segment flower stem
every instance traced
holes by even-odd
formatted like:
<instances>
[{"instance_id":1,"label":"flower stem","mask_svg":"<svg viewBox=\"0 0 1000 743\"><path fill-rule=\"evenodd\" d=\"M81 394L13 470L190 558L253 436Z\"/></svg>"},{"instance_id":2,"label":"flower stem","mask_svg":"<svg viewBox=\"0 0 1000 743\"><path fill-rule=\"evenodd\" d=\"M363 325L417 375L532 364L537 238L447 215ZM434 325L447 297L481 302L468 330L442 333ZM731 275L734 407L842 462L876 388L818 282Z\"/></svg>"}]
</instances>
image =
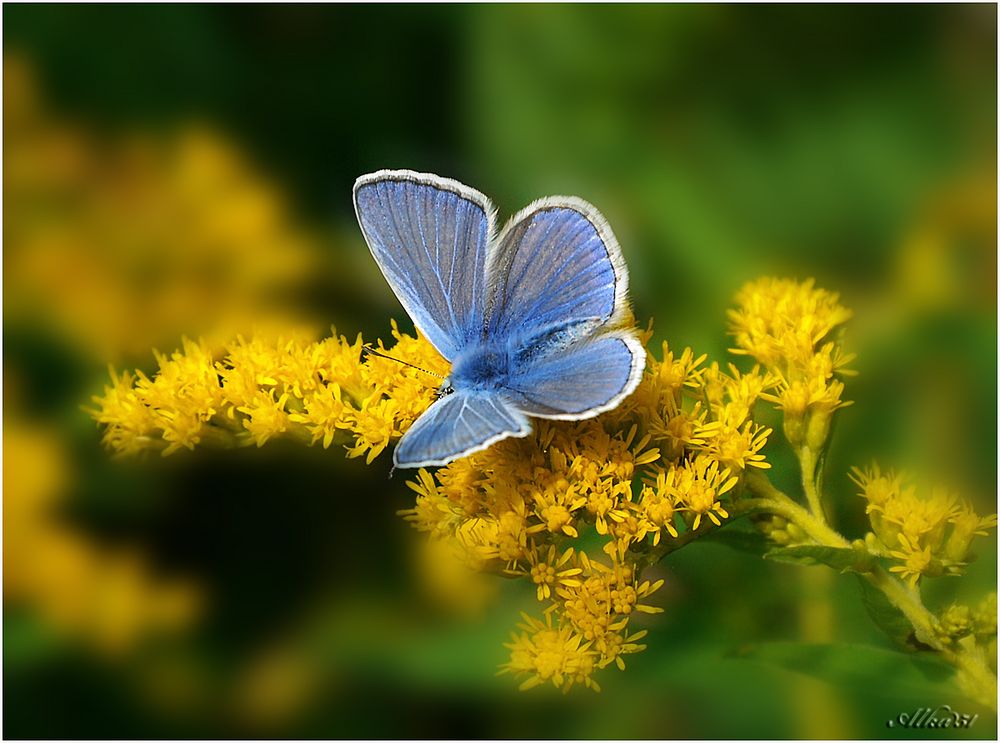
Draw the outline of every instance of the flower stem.
<instances>
[{"instance_id":1,"label":"flower stem","mask_svg":"<svg viewBox=\"0 0 1000 743\"><path fill-rule=\"evenodd\" d=\"M987 665L982 653L975 648L957 643L944 636L939 630L937 617L922 603L919 592L894 577L881 566L876 565L862 575L871 585L883 593L888 601L903 614L913 627L916 639L940 653L941 657L958 669L962 687L977 701L996 710L997 679ZM805 509L779 490L762 473L748 473L746 481L748 492L757 497L740 499L744 512L750 510L768 512L781 517L796 525L819 545L846 549L851 546L848 540L828 526L825 521Z\"/></svg>"},{"instance_id":2,"label":"flower stem","mask_svg":"<svg viewBox=\"0 0 1000 743\"><path fill-rule=\"evenodd\" d=\"M817 454L811 447L805 445L797 448L796 453L800 464L803 488L810 509L815 517L825 523L826 517L823 508L821 494L821 481L822 473Z\"/></svg>"},{"instance_id":3,"label":"flower stem","mask_svg":"<svg viewBox=\"0 0 1000 743\"><path fill-rule=\"evenodd\" d=\"M933 648L947 661L959 670L961 685L975 700L995 710L997 702L997 677L988 667L982 654L973 646L966 646L943 637L940 631L937 617L923 605L918 591L895 578L881 567L877 566L862 577L883 593L891 604L903 614L913 627L917 640Z\"/></svg>"},{"instance_id":4,"label":"flower stem","mask_svg":"<svg viewBox=\"0 0 1000 743\"><path fill-rule=\"evenodd\" d=\"M757 472L748 472L746 482L748 491L758 497L739 501L753 510L769 512L778 515L795 524L819 544L841 548L849 548L851 543L828 525L824 519L804 508L774 486L766 476Z\"/></svg>"}]
</instances>

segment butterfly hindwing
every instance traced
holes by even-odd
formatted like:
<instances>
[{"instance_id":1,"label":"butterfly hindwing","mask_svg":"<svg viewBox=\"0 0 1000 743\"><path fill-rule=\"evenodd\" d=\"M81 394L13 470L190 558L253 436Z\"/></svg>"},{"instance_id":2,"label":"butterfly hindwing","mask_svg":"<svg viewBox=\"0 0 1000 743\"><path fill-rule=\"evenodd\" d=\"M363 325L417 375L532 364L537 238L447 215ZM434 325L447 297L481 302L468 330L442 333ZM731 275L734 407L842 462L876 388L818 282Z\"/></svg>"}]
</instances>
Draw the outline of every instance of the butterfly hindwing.
<instances>
[{"instance_id":1,"label":"butterfly hindwing","mask_svg":"<svg viewBox=\"0 0 1000 743\"><path fill-rule=\"evenodd\" d=\"M354 201L359 223L375 260L396 295L416 326L446 359L451 360L469 341L480 337L484 322L485 292L485 262L493 221L493 207L484 195L453 180L407 171L380 171L358 178L354 188Z\"/></svg>"},{"instance_id":2,"label":"butterfly hindwing","mask_svg":"<svg viewBox=\"0 0 1000 743\"><path fill-rule=\"evenodd\" d=\"M641 343L632 335L624 332L614 332L591 337L537 358L522 368L511 378L509 390L505 391L512 405L522 412L535 417L566 419L579 419L593 416L617 406L637 385L644 367L645 353Z\"/></svg>"},{"instance_id":3,"label":"butterfly hindwing","mask_svg":"<svg viewBox=\"0 0 1000 743\"><path fill-rule=\"evenodd\" d=\"M439 466L456 458L483 449L504 438L526 436L531 430L531 422L496 393L456 391L435 401L411 426L397 444L393 456L395 467Z\"/></svg>"}]
</instances>

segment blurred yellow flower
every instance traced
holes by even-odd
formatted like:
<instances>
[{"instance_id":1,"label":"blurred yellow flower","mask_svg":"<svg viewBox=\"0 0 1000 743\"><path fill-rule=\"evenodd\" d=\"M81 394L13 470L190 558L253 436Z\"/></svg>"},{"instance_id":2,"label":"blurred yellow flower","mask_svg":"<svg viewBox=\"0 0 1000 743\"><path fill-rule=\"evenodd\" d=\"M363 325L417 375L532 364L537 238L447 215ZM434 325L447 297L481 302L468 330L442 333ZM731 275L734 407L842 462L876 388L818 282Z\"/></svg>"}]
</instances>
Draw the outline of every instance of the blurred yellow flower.
<instances>
[{"instance_id":1,"label":"blurred yellow flower","mask_svg":"<svg viewBox=\"0 0 1000 743\"><path fill-rule=\"evenodd\" d=\"M901 550L890 550L889 554L901 562L890 567L890 571L900 573L901 577L909 581L911 585L915 586L920 577L930 570L932 563L932 556L930 547L925 547L921 549L917 541L912 541L904 534L899 534L898 539Z\"/></svg>"},{"instance_id":2,"label":"blurred yellow flower","mask_svg":"<svg viewBox=\"0 0 1000 743\"><path fill-rule=\"evenodd\" d=\"M263 315L287 319L290 292L307 280L320 255L315 241L295 223L281 195L223 136L197 124L163 134L128 134L114 139L102 138L81 126L56 119L46 110L29 65L20 56L4 55L5 224L4 228L5 322L33 328L39 325L53 331L85 357L115 360L142 353L164 342L175 342L177 329L203 334L211 343L221 343Z\"/></svg>"},{"instance_id":3,"label":"blurred yellow flower","mask_svg":"<svg viewBox=\"0 0 1000 743\"><path fill-rule=\"evenodd\" d=\"M72 468L58 436L50 430L6 418L3 437L4 463L4 603L27 606L55 630L90 644L97 651L115 655L131 648L146 635L179 630L194 620L200 605L200 591L188 581L164 580L153 573L144 557L135 548L104 548L58 519L58 504L72 476Z\"/></svg>"},{"instance_id":4,"label":"blurred yellow flower","mask_svg":"<svg viewBox=\"0 0 1000 743\"><path fill-rule=\"evenodd\" d=\"M520 684L520 689L525 690L550 682L557 688L567 691L575 684L581 684L599 691L599 686L591 677L595 669L596 653L590 647L591 643L585 642L568 626L554 627L551 614L546 614L544 622L524 614L520 633L513 635L511 642L506 645L511 651L511 661L502 665L500 673L528 674L528 678Z\"/></svg>"}]
</instances>

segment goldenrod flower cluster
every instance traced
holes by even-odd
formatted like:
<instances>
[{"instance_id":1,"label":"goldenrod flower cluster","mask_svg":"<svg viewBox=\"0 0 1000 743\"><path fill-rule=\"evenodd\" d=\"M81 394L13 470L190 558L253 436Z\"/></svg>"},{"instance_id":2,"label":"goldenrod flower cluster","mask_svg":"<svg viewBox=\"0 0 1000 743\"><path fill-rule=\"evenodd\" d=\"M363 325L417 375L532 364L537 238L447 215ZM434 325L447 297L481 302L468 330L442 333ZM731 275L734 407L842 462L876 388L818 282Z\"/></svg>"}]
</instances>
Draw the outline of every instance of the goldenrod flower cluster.
<instances>
[{"instance_id":1,"label":"goldenrod flower cluster","mask_svg":"<svg viewBox=\"0 0 1000 743\"><path fill-rule=\"evenodd\" d=\"M844 385L835 375L851 373L844 368L854 357L844 353L833 332L851 317L851 312L840 304L838 295L815 287L812 279L799 283L786 279L764 278L745 285L736 296L737 307L729 311L730 329L737 345L730 352L751 356L764 366L777 382L776 390L763 395L784 412L783 426L786 437L793 448L820 451L827 440L832 412L851 403L842 399Z\"/></svg>"},{"instance_id":2,"label":"goldenrod flower cluster","mask_svg":"<svg viewBox=\"0 0 1000 743\"><path fill-rule=\"evenodd\" d=\"M616 409L584 421L536 421L529 437L506 439L434 471L420 469L409 483L416 503L401 514L431 540L425 558L459 563L476 572L522 580L532 586L539 610L525 614L507 645L511 655L500 671L520 676L522 689L549 683L565 691L578 684L597 690L596 672L609 667L625 668L625 656L644 650L639 615L659 612L654 596L663 583L645 578L642 572L669 552L746 511L767 514L762 526L777 545L809 544L843 549L851 544L825 524L817 465L833 412L844 405L840 375L849 359L832 334L850 316L833 294L804 283L766 279L745 286L730 316L739 354L751 355L758 363L746 372L707 360L688 349L676 353L664 342L659 355L651 354L637 390ZM239 338L220 355L191 340L171 356L159 355L156 375L114 373L92 415L105 426L105 443L120 454L159 449L164 455L195 446L261 445L278 436L345 449L347 456L376 460L430 404L448 365L425 339L401 333L393 323L390 355L413 366L364 352L363 340L336 335L315 343L303 335ZM893 562L892 572L915 584L920 577L959 572L973 537L996 525L996 516L981 518L955 497L938 491L919 499L901 476L874 468L854 472L866 501L873 531L858 550ZM784 430L799 457L811 513L773 488L762 474L770 465L763 450L773 432L754 418L759 400L775 402L784 413ZM988 635L988 627L957 609L936 624L955 634ZM445 571L434 577L438 590L459 590L468 573ZM915 626L930 626L930 615L919 603L902 606ZM466 609L479 609L488 594L479 583ZM873 584L899 599L885 578L868 568Z\"/></svg>"},{"instance_id":3,"label":"goldenrod flower cluster","mask_svg":"<svg viewBox=\"0 0 1000 743\"><path fill-rule=\"evenodd\" d=\"M854 468L851 478L860 490L859 494L867 501L866 511L873 529L866 540L873 553L893 558L894 563L889 569L915 585L920 578L960 573L966 562L972 540L978 535L987 536L988 529L997 527L997 514L979 517L970 505L955 494L939 488L922 495L906 474L889 470L884 473L876 463L867 468Z\"/></svg>"},{"instance_id":4,"label":"goldenrod flower cluster","mask_svg":"<svg viewBox=\"0 0 1000 743\"><path fill-rule=\"evenodd\" d=\"M728 516L745 468L769 467L761 451L771 431L752 420L753 405L772 382L758 373L724 372L688 350L675 355L665 343L661 359L651 358L639 389L617 409L594 419L572 422L536 421L534 434L524 439L508 439L432 473L422 469L410 485L418 495L406 517L476 569L531 581L546 619L527 622L513 640L511 660L503 670L527 674L527 685L547 680L564 689L581 681L596 688L591 673L612 664L624 668L623 656L641 650L642 632L628 628L633 614L660 611L646 601L662 584L641 579L641 569L677 541L722 524ZM400 333L394 324L391 354L430 373L364 352L362 340L336 335L315 343L300 337L238 339L215 359L206 344L187 340L179 352L155 355L160 367L155 375L115 373L92 413L105 427L105 444L122 454L158 449L165 455L194 446L261 445L281 435L328 447L342 441L348 456L374 461L431 402L447 364L425 340ZM555 663L556 645L565 651L563 660ZM593 658L590 664L572 658Z\"/></svg>"},{"instance_id":5,"label":"goldenrod flower cluster","mask_svg":"<svg viewBox=\"0 0 1000 743\"><path fill-rule=\"evenodd\" d=\"M238 339L216 360L206 343L184 340L182 349L168 356L157 353L158 372L151 378L141 372L119 374L111 370L112 383L94 400L98 407L91 413L105 427L104 442L117 453L134 454L144 450L160 450L164 455L203 444L219 446L263 445L275 436L287 436L329 447L337 436L349 442L347 455L373 461L432 402L436 384L435 377L375 355L363 360L362 341L335 335L318 342L310 342L300 333L286 337ZM448 366L429 344L400 334L395 328L396 354L432 372L444 373Z\"/></svg>"},{"instance_id":6,"label":"goldenrod flower cluster","mask_svg":"<svg viewBox=\"0 0 1000 743\"><path fill-rule=\"evenodd\" d=\"M543 609L543 620L526 617L508 645L512 656L501 670L525 676L522 689L548 682L565 690L578 683L598 689L592 673L611 665L624 668L623 656L642 650L643 630L631 630L633 615L660 611L646 600L663 584L641 579L642 568L692 536L718 526L728 518L746 467L769 467L761 451L771 431L752 420L753 406L771 382L756 371L743 375L731 368L727 374L687 349L677 355L664 343L661 358L650 357L644 377L634 394L618 408L594 419L572 422L536 421L535 433L524 439L508 439L432 473L421 471L412 486L417 494L416 506L405 514L416 526L437 538L454 540L464 548L467 561L481 569L531 580Z\"/></svg>"}]
</instances>

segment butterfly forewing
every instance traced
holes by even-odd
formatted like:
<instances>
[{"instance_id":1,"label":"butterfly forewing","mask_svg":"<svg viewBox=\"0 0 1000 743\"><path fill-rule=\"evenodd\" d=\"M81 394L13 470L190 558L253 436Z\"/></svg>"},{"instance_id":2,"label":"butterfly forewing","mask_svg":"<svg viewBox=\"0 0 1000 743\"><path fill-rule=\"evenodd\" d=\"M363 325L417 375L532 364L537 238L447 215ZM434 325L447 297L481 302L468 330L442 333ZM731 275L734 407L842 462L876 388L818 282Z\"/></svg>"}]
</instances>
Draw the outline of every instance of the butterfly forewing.
<instances>
[{"instance_id":1,"label":"butterfly forewing","mask_svg":"<svg viewBox=\"0 0 1000 743\"><path fill-rule=\"evenodd\" d=\"M617 242L604 220L592 206L581 200L567 197L551 197L534 203L511 220L491 246L486 268L488 289L487 322L490 333L500 337L528 332L532 329L573 320L597 319L598 323L609 323L625 312L627 276Z\"/></svg>"},{"instance_id":2,"label":"butterfly forewing","mask_svg":"<svg viewBox=\"0 0 1000 743\"><path fill-rule=\"evenodd\" d=\"M365 238L380 269L416 326L449 361L471 340L481 337L484 322L485 292L484 266L492 223L492 206L482 194L455 181L407 171L381 171L357 179L354 190L355 209Z\"/></svg>"}]
</instances>

